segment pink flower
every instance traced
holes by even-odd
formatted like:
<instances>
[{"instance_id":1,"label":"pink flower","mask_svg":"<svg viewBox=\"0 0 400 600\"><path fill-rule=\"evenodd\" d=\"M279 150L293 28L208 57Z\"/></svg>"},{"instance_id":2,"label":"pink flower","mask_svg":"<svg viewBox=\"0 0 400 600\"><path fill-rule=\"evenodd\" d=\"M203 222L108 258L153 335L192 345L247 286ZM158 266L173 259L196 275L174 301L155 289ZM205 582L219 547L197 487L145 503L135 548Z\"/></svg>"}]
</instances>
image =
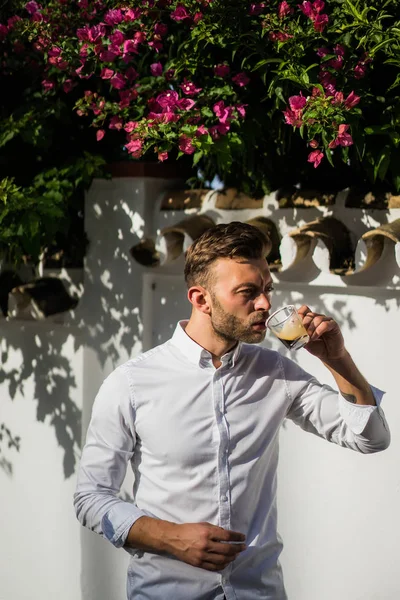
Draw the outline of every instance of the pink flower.
<instances>
[{"instance_id":1,"label":"pink flower","mask_svg":"<svg viewBox=\"0 0 400 600\"><path fill-rule=\"evenodd\" d=\"M238 85L239 87L243 87L247 85L250 81L249 77L243 71L232 78L232 81Z\"/></svg>"},{"instance_id":2,"label":"pink flower","mask_svg":"<svg viewBox=\"0 0 400 600\"><path fill-rule=\"evenodd\" d=\"M34 1L30 1L25 5L25 9L27 10L30 15L33 15L43 8L38 3Z\"/></svg>"},{"instance_id":3,"label":"pink flower","mask_svg":"<svg viewBox=\"0 0 400 600\"><path fill-rule=\"evenodd\" d=\"M177 122L179 119L179 115L177 115L169 109L166 109L161 112L150 112L148 116L148 119L153 121L157 123L164 123Z\"/></svg>"},{"instance_id":4,"label":"pink flower","mask_svg":"<svg viewBox=\"0 0 400 600\"><path fill-rule=\"evenodd\" d=\"M100 76L101 78L106 80L111 79L111 77L114 75L114 71L112 69L104 68L103 68L100 74Z\"/></svg>"},{"instance_id":5,"label":"pink flower","mask_svg":"<svg viewBox=\"0 0 400 600\"><path fill-rule=\"evenodd\" d=\"M343 58L340 56L338 56L338 57L329 61L328 60L328 65L335 70L339 70L342 69L343 65Z\"/></svg>"},{"instance_id":6,"label":"pink flower","mask_svg":"<svg viewBox=\"0 0 400 600\"><path fill-rule=\"evenodd\" d=\"M315 17L314 22L314 27L315 31L322 33L326 26L329 20L328 15L324 14L321 15L319 14Z\"/></svg>"},{"instance_id":7,"label":"pink flower","mask_svg":"<svg viewBox=\"0 0 400 600\"><path fill-rule=\"evenodd\" d=\"M186 9L182 4L178 4L176 9L171 14L171 19L172 19L178 22L186 19L190 18L190 16L186 10Z\"/></svg>"},{"instance_id":8,"label":"pink flower","mask_svg":"<svg viewBox=\"0 0 400 600\"><path fill-rule=\"evenodd\" d=\"M101 23L90 28L87 25L83 28L77 29L76 33L78 38L83 41L88 41L93 43L105 37L106 33L106 29L105 25Z\"/></svg>"},{"instance_id":9,"label":"pink flower","mask_svg":"<svg viewBox=\"0 0 400 600\"><path fill-rule=\"evenodd\" d=\"M166 108L172 108L176 106L179 100L179 97L177 92L170 90L171 91L163 92L161 93L157 96L156 101L161 107Z\"/></svg>"},{"instance_id":10,"label":"pink flower","mask_svg":"<svg viewBox=\"0 0 400 600\"><path fill-rule=\"evenodd\" d=\"M233 107L226 107L223 100L220 101L216 103L215 103L213 107L213 111L219 119L220 123L225 124L231 120L234 109Z\"/></svg>"},{"instance_id":11,"label":"pink flower","mask_svg":"<svg viewBox=\"0 0 400 600\"><path fill-rule=\"evenodd\" d=\"M335 92L334 96L332 100L332 105L337 105L342 104L344 100L344 96L342 92Z\"/></svg>"},{"instance_id":12,"label":"pink flower","mask_svg":"<svg viewBox=\"0 0 400 600\"><path fill-rule=\"evenodd\" d=\"M111 86L116 89L122 89L124 88L126 84L126 80L124 76L119 73L115 73L117 74L114 74L110 81Z\"/></svg>"},{"instance_id":13,"label":"pink flower","mask_svg":"<svg viewBox=\"0 0 400 600\"><path fill-rule=\"evenodd\" d=\"M55 83L49 80L45 79L43 80L42 81L42 86L45 92L47 92L51 90L55 87Z\"/></svg>"},{"instance_id":14,"label":"pink flower","mask_svg":"<svg viewBox=\"0 0 400 600\"><path fill-rule=\"evenodd\" d=\"M130 67L126 70L125 75L129 83L131 83L139 76L138 72L132 67Z\"/></svg>"},{"instance_id":15,"label":"pink flower","mask_svg":"<svg viewBox=\"0 0 400 600\"><path fill-rule=\"evenodd\" d=\"M300 127L303 123L301 116L301 111L295 111L288 109L284 111L283 112L285 119L286 124L291 125L295 127Z\"/></svg>"},{"instance_id":16,"label":"pink flower","mask_svg":"<svg viewBox=\"0 0 400 600\"><path fill-rule=\"evenodd\" d=\"M240 104L242 105L236 105L236 110L241 117L244 118L245 118L246 114L246 107L249 105L245 104Z\"/></svg>"},{"instance_id":17,"label":"pink flower","mask_svg":"<svg viewBox=\"0 0 400 600\"><path fill-rule=\"evenodd\" d=\"M53 46L50 50L49 48L48 55L50 57L59 57L61 54L61 50L59 47Z\"/></svg>"},{"instance_id":18,"label":"pink flower","mask_svg":"<svg viewBox=\"0 0 400 600\"><path fill-rule=\"evenodd\" d=\"M74 83L72 79L68 79L64 81L63 86L63 91L66 93L68 93L72 91L73 87L75 87L76 84Z\"/></svg>"},{"instance_id":19,"label":"pink flower","mask_svg":"<svg viewBox=\"0 0 400 600\"><path fill-rule=\"evenodd\" d=\"M125 124L124 129L126 132L130 133L138 127L138 123L134 121L130 121Z\"/></svg>"},{"instance_id":20,"label":"pink flower","mask_svg":"<svg viewBox=\"0 0 400 600\"><path fill-rule=\"evenodd\" d=\"M219 77L223 78L227 76L230 72L230 68L228 65L224 64L219 64L221 65L216 65L214 68L214 74Z\"/></svg>"},{"instance_id":21,"label":"pink flower","mask_svg":"<svg viewBox=\"0 0 400 600\"><path fill-rule=\"evenodd\" d=\"M334 49L334 53L338 56L339 56L343 57L345 54L345 48L343 45L339 44L337 44Z\"/></svg>"},{"instance_id":22,"label":"pink flower","mask_svg":"<svg viewBox=\"0 0 400 600\"><path fill-rule=\"evenodd\" d=\"M142 141L138 139L134 139L129 142L129 143L124 146L127 150L133 157L138 158L140 157L142 148Z\"/></svg>"},{"instance_id":23,"label":"pink flower","mask_svg":"<svg viewBox=\"0 0 400 600\"><path fill-rule=\"evenodd\" d=\"M289 97L289 104L292 111L301 111L305 106L307 102L307 99L300 94L301 95Z\"/></svg>"},{"instance_id":24,"label":"pink flower","mask_svg":"<svg viewBox=\"0 0 400 600\"><path fill-rule=\"evenodd\" d=\"M340 124L338 130L338 134L337 138L338 144L344 147L345 147L349 146L353 144L353 140L350 134L346 132L349 130L349 125L345 124Z\"/></svg>"},{"instance_id":25,"label":"pink flower","mask_svg":"<svg viewBox=\"0 0 400 600\"><path fill-rule=\"evenodd\" d=\"M265 3L252 3L250 6L249 13L250 15L255 16L256 16L262 13L266 5Z\"/></svg>"},{"instance_id":26,"label":"pink flower","mask_svg":"<svg viewBox=\"0 0 400 600\"><path fill-rule=\"evenodd\" d=\"M317 54L319 57L323 57L331 53L331 52L329 49L329 48L323 46L323 47L318 48L317 53Z\"/></svg>"},{"instance_id":27,"label":"pink flower","mask_svg":"<svg viewBox=\"0 0 400 600\"><path fill-rule=\"evenodd\" d=\"M113 116L110 120L109 125L109 129L120 130L121 130L123 126L123 122L121 117L117 116Z\"/></svg>"},{"instance_id":28,"label":"pink flower","mask_svg":"<svg viewBox=\"0 0 400 600\"><path fill-rule=\"evenodd\" d=\"M139 9L134 9L130 8L125 11L124 20L126 22L130 22L135 20L139 18L141 14L141 10Z\"/></svg>"},{"instance_id":29,"label":"pink flower","mask_svg":"<svg viewBox=\"0 0 400 600\"><path fill-rule=\"evenodd\" d=\"M221 136L225 135L229 131L230 127L229 125L222 123L220 123L216 125L209 128L209 132L213 140L218 140Z\"/></svg>"},{"instance_id":30,"label":"pink flower","mask_svg":"<svg viewBox=\"0 0 400 600\"><path fill-rule=\"evenodd\" d=\"M97 141L101 141L104 138L105 134L105 130L103 129L98 129L96 133L96 139Z\"/></svg>"},{"instance_id":31,"label":"pink flower","mask_svg":"<svg viewBox=\"0 0 400 600\"><path fill-rule=\"evenodd\" d=\"M162 37L168 32L168 26L162 23L156 23L154 27L154 31L156 35L158 35Z\"/></svg>"},{"instance_id":32,"label":"pink flower","mask_svg":"<svg viewBox=\"0 0 400 600\"><path fill-rule=\"evenodd\" d=\"M184 82L184 83L179 86L182 90L185 95L191 96L195 95L200 92L203 88L197 88L193 82L190 82L186 80L186 78L185 77Z\"/></svg>"},{"instance_id":33,"label":"pink flower","mask_svg":"<svg viewBox=\"0 0 400 600\"><path fill-rule=\"evenodd\" d=\"M105 15L104 20L106 24L111 25L117 25L121 23L124 19L124 15L120 9L110 9Z\"/></svg>"},{"instance_id":34,"label":"pink flower","mask_svg":"<svg viewBox=\"0 0 400 600\"><path fill-rule=\"evenodd\" d=\"M137 48L138 44L136 41L132 40L126 40L123 45L123 50L124 54L134 53L138 54L138 50Z\"/></svg>"},{"instance_id":35,"label":"pink flower","mask_svg":"<svg viewBox=\"0 0 400 600\"><path fill-rule=\"evenodd\" d=\"M317 140L314 139L310 141L309 144L310 147L316 149L314 148L318 148L319 144Z\"/></svg>"},{"instance_id":36,"label":"pink flower","mask_svg":"<svg viewBox=\"0 0 400 600\"><path fill-rule=\"evenodd\" d=\"M99 56L100 60L104 62L113 62L118 55L115 53L107 49L102 51Z\"/></svg>"},{"instance_id":37,"label":"pink flower","mask_svg":"<svg viewBox=\"0 0 400 600\"><path fill-rule=\"evenodd\" d=\"M315 13L314 12L312 5L313 4L309 1L303 1L301 5L299 5L299 7L306 16L310 18L313 18Z\"/></svg>"},{"instance_id":38,"label":"pink flower","mask_svg":"<svg viewBox=\"0 0 400 600\"><path fill-rule=\"evenodd\" d=\"M318 14L324 9L325 3L323 0L315 0L313 3L313 10Z\"/></svg>"},{"instance_id":39,"label":"pink flower","mask_svg":"<svg viewBox=\"0 0 400 600\"><path fill-rule=\"evenodd\" d=\"M354 69L354 75L356 79L360 79L364 77L365 76L367 71L365 63L361 62L359 62Z\"/></svg>"},{"instance_id":40,"label":"pink flower","mask_svg":"<svg viewBox=\"0 0 400 600\"><path fill-rule=\"evenodd\" d=\"M196 132L196 136L199 137L199 136L208 134L208 131L206 127L202 124L203 125L198 126Z\"/></svg>"},{"instance_id":41,"label":"pink flower","mask_svg":"<svg viewBox=\"0 0 400 600\"><path fill-rule=\"evenodd\" d=\"M161 76L163 72L163 68L161 63L159 62L158 62L150 65L150 70L152 75L155 76Z\"/></svg>"},{"instance_id":42,"label":"pink flower","mask_svg":"<svg viewBox=\"0 0 400 600\"><path fill-rule=\"evenodd\" d=\"M179 149L184 153L189 155L194 153L196 149L194 145L192 143L192 139L185 135L181 135L179 139Z\"/></svg>"},{"instance_id":43,"label":"pink flower","mask_svg":"<svg viewBox=\"0 0 400 600\"><path fill-rule=\"evenodd\" d=\"M187 110L185 111L192 109L196 102L191 99L187 98L184 98L178 101L176 106L182 110Z\"/></svg>"},{"instance_id":44,"label":"pink flower","mask_svg":"<svg viewBox=\"0 0 400 600\"><path fill-rule=\"evenodd\" d=\"M7 36L8 32L8 28L4 24L0 24L0 39L4 39Z\"/></svg>"},{"instance_id":45,"label":"pink flower","mask_svg":"<svg viewBox=\"0 0 400 600\"><path fill-rule=\"evenodd\" d=\"M196 12L193 18L194 23L196 24L202 20L203 18L203 13L199 12Z\"/></svg>"},{"instance_id":46,"label":"pink flower","mask_svg":"<svg viewBox=\"0 0 400 600\"><path fill-rule=\"evenodd\" d=\"M154 39L148 43L148 45L151 49L152 48L158 53L159 53L161 49L162 51L163 45L159 40Z\"/></svg>"},{"instance_id":47,"label":"pink flower","mask_svg":"<svg viewBox=\"0 0 400 600\"><path fill-rule=\"evenodd\" d=\"M308 158L308 162L313 163L314 168L317 168L321 162L324 157L324 155L322 151L318 150L315 150L309 154Z\"/></svg>"},{"instance_id":48,"label":"pink flower","mask_svg":"<svg viewBox=\"0 0 400 600\"><path fill-rule=\"evenodd\" d=\"M123 44L125 40L125 36L121 31L117 30L112 34L110 36L111 43L119 46Z\"/></svg>"},{"instance_id":49,"label":"pink flower","mask_svg":"<svg viewBox=\"0 0 400 600\"><path fill-rule=\"evenodd\" d=\"M353 90L348 96L344 102L345 107L348 109L350 109L356 106L360 101L360 97L355 94Z\"/></svg>"},{"instance_id":50,"label":"pink flower","mask_svg":"<svg viewBox=\"0 0 400 600\"><path fill-rule=\"evenodd\" d=\"M324 88L329 94L333 96L336 90L335 88L337 82L335 78L328 71L322 70L319 74L319 79L321 83Z\"/></svg>"},{"instance_id":51,"label":"pink flower","mask_svg":"<svg viewBox=\"0 0 400 600\"><path fill-rule=\"evenodd\" d=\"M282 19L287 16L293 13L293 9L291 8L286 0L284 0L279 4L278 9L278 15L280 19Z\"/></svg>"},{"instance_id":52,"label":"pink flower","mask_svg":"<svg viewBox=\"0 0 400 600\"><path fill-rule=\"evenodd\" d=\"M162 162L168 159L168 152L164 151L160 152L158 152L158 160Z\"/></svg>"},{"instance_id":53,"label":"pink flower","mask_svg":"<svg viewBox=\"0 0 400 600\"><path fill-rule=\"evenodd\" d=\"M281 31L275 32L271 31L270 33L269 31L269 39L272 41L278 41L283 42L288 40L288 39L293 37L293 35Z\"/></svg>"}]
</instances>

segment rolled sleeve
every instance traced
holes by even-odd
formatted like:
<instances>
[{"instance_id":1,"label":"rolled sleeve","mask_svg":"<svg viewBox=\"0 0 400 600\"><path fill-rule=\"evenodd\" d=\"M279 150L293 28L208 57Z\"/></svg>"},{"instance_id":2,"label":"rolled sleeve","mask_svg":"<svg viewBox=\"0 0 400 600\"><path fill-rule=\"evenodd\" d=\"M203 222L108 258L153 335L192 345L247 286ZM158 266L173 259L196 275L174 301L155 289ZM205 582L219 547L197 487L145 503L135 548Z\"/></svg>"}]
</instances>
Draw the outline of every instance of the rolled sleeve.
<instances>
[{"instance_id":1,"label":"rolled sleeve","mask_svg":"<svg viewBox=\"0 0 400 600\"><path fill-rule=\"evenodd\" d=\"M366 454L378 452L387 448L390 443L390 432L382 409L380 405L384 392L372 386L371 387L377 406L353 404L347 401L339 392L334 390L328 385L322 384L291 361L283 363L285 368L288 388L291 394L291 403L286 417L291 419L304 430L344 447Z\"/></svg>"},{"instance_id":2,"label":"rolled sleeve","mask_svg":"<svg viewBox=\"0 0 400 600\"><path fill-rule=\"evenodd\" d=\"M146 514L133 504L122 502L113 506L104 516L102 520L102 531L105 538L112 543L115 547L120 548L125 544L129 531L135 522Z\"/></svg>"},{"instance_id":3,"label":"rolled sleeve","mask_svg":"<svg viewBox=\"0 0 400 600\"><path fill-rule=\"evenodd\" d=\"M342 394L339 394L339 408L341 416L354 434L358 435L363 432L371 416L375 412L379 412L380 405L385 392L371 385L370 386L377 406L355 404L348 401L344 398Z\"/></svg>"}]
</instances>

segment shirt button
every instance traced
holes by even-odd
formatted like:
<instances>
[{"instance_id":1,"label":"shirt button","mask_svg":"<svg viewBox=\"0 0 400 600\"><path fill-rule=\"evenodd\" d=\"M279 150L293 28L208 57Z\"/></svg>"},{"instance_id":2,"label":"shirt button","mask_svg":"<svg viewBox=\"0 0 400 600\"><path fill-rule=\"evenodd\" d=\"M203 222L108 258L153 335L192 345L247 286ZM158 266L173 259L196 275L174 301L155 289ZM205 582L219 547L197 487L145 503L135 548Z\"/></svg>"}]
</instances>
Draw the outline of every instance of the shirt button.
<instances>
[{"instance_id":1,"label":"shirt button","mask_svg":"<svg viewBox=\"0 0 400 600\"><path fill-rule=\"evenodd\" d=\"M223 502L227 502L228 500L227 496L226 495L222 495L221 497L221 501Z\"/></svg>"}]
</instances>

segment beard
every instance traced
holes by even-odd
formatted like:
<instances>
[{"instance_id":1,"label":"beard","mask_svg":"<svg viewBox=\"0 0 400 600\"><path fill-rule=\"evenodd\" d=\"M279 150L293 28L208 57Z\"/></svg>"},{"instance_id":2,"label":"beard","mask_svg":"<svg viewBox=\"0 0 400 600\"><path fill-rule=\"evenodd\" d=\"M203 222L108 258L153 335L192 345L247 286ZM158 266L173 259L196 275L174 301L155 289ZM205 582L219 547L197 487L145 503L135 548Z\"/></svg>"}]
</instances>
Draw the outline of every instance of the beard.
<instances>
[{"instance_id":1,"label":"beard","mask_svg":"<svg viewBox=\"0 0 400 600\"><path fill-rule=\"evenodd\" d=\"M213 303L211 315L211 325L214 332L221 340L230 343L243 342L252 344L260 342L264 340L266 334L266 330L262 330L258 331L252 328L252 325L268 318L268 313L263 313L256 311L250 315L245 319L240 318L233 314L226 311L222 306L215 296L212 297Z\"/></svg>"}]
</instances>

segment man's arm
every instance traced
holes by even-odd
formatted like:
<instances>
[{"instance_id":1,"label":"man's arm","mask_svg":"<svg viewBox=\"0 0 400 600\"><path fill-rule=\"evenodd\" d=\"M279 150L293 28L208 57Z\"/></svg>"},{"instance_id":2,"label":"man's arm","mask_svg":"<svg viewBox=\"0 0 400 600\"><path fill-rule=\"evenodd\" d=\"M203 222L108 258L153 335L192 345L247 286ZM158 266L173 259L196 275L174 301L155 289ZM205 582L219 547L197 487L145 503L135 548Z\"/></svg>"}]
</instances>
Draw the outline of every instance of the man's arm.
<instances>
[{"instance_id":1,"label":"man's arm","mask_svg":"<svg viewBox=\"0 0 400 600\"><path fill-rule=\"evenodd\" d=\"M223 569L236 558L239 553L246 549L245 536L241 533L227 530L209 523L194 523L180 524L148 517L142 517L135 522L127 536L126 545L146 551L166 553L171 554L180 560L194 566L213 571L218 571Z\"/></svg>"},{"instance_id":2,"label":"man's arm","mask_svg":"<svg viewBox=\"0 0 400 600\"><path fill-rule=\"evenodd\" d=\"M285 376L293 401L286 415L303 429L339 445L364 453L378 452L387 448L390 443L390 432L382 410L379 405L382 392L370 386L355 365L345 348L342 334L337 323L328 317L314 313L306 306L302 306L298 311L310 336L310 342L304 347L311 353L320 359L331 372L336 381L340 395L329 386L321 384L292 361L284 361Z\"/></svg>"},{"instance_id":3,"label":"man's arm","mask_svg":"<svg viewBox=\"0 0 400 600\"><path fill-rule=\"evenodd\" d=\"M298 311L303 320L304 325L310 337L310 342L306 345L306 349L322 361L332 374L341 393L349 402L361 405L377 405L369 384L360 372L345 347L344 340L338 324L330 317L312 312L307 306L302 306Z\"/></svg>"}]
</instances>

